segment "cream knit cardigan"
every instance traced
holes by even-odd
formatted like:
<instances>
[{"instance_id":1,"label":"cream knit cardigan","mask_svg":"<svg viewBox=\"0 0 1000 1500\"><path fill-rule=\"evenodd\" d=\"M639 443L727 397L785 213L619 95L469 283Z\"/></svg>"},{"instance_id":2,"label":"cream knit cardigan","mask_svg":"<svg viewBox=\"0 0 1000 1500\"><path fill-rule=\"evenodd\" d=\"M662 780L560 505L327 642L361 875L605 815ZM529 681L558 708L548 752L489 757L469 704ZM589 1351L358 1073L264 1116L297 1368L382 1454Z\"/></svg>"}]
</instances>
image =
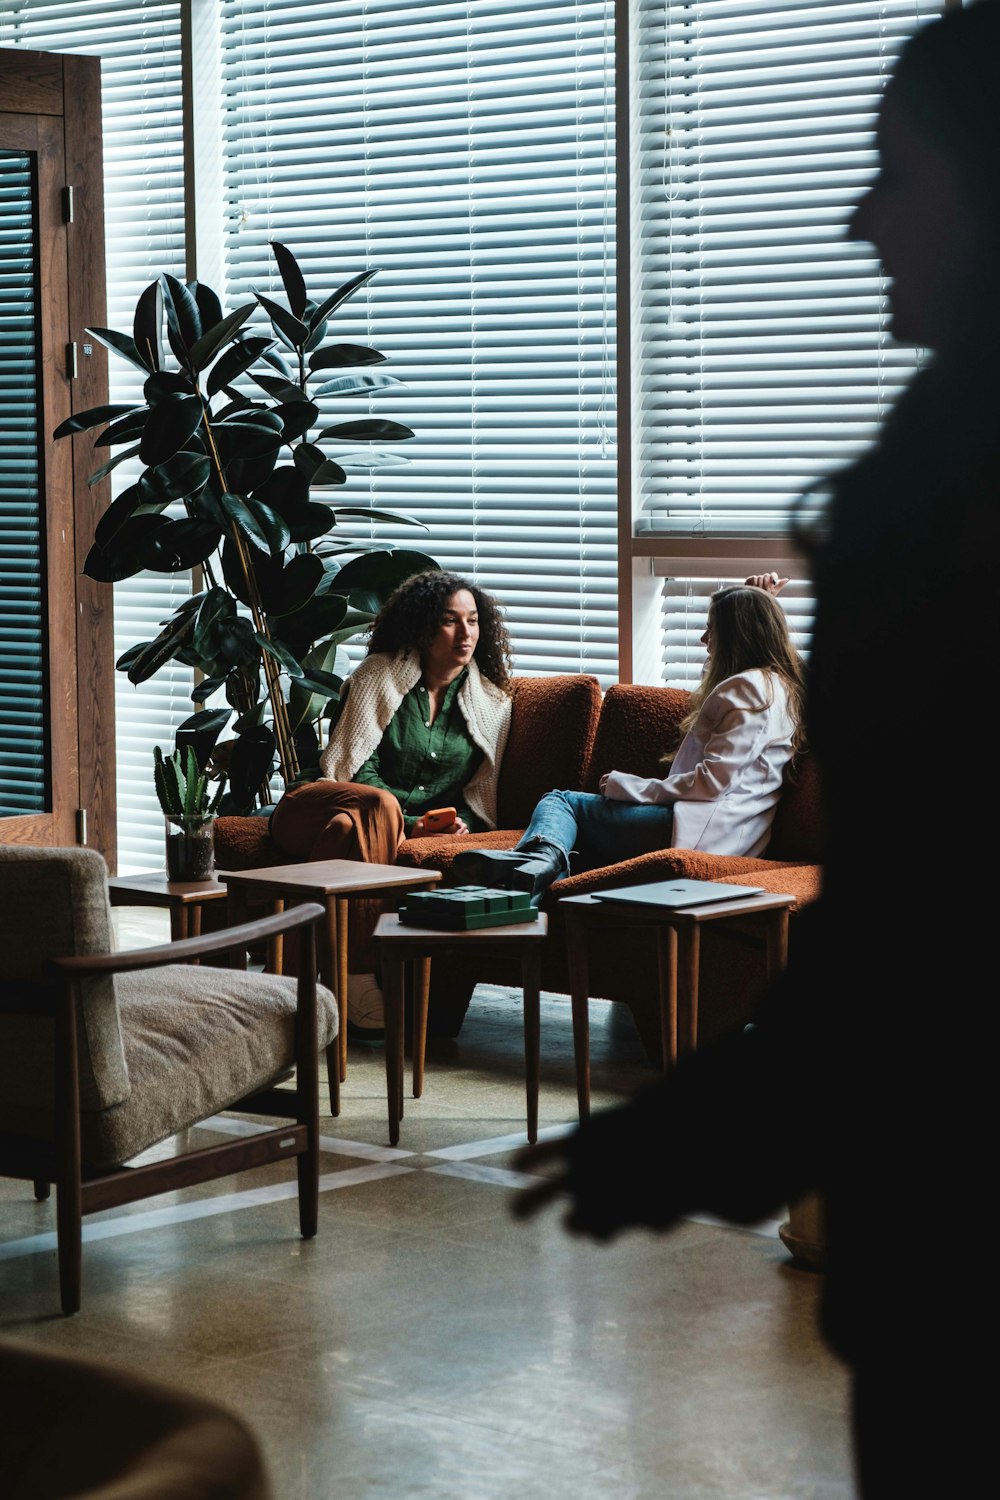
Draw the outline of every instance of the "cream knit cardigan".
<instances>
[{"instance_id":1,"label":"cream knit cardigan","mask_svg":"<svg viewBox=\"0 0 1000 1500\"><path fill-rule=\"evenodd\" d=\"M349 782L376 749L405 696L418 682L422 673L419 654L415 651L396 654L370 653L349 677L347 700L319 761L322 777ZM490 829L497 827L497 779L510 728L511 698L481 674L473 658L457 698L472 742L484 753L482 763L462 791L466 803Z\"/></svg>"}]
</instances>

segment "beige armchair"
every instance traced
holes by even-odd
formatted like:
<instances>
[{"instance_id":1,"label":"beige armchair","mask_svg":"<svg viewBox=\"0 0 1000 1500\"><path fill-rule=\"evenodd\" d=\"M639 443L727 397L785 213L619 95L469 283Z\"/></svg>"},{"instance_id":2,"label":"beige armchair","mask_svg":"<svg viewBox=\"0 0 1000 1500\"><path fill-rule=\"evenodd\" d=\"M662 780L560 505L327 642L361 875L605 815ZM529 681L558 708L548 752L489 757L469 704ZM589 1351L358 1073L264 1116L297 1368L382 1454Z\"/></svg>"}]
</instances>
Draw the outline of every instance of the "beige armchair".
<instances>
[{"instance_id":1,"label":"beige armchair","mask_svg":"<svg viewBox=\"0 0 1000 1500\"><path fill-rule=\"evenodd\" d=\"M305 1238L316 1234L318 1208L318 1053L337 1035L338 1013L334 996L316 982L315 927L324 909L314 902L238 928L161 946L114 954L105 861L93 850L0 846L0 1175L32 1181L39 1200L56 1184L58 1256L63 1310L80 1308L82 1216L289 1157L297 1159L300 1230ZM150 1163L128 1164L150 1147L226 1109L292 1120L293 1124ZM300 934L298 980L204 965L200 960L231 951L240 963L249 944L296 928ZM295 1087L277 1087L295 1067Z\"/></svg>"}]
</instances>

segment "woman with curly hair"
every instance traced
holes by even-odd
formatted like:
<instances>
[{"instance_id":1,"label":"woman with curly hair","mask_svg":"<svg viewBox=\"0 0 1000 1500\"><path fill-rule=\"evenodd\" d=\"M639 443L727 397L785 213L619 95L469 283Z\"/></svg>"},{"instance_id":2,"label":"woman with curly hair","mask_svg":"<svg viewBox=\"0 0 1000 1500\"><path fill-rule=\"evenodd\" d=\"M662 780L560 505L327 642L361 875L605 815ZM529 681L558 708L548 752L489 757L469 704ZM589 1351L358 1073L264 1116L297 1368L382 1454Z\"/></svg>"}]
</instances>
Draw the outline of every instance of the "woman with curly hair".
<instances>
[{"instance_id":1,"label":"woman with curly hair","mask_svg":"<svg viewBox=\"0 0 1000 1500\"><path fill-rule=\"evenodd\" d=\"M320 758L321 779L289 789L278 805L269 823L272 838L285 855L304 860L352 859L392 864L404 838L481 832L496 827L498 771L510 728L510 642L498 603L487 593L455 573L431 569L408 578L387 599L372 626L367 655L346 683L341 710ZM371 935L382 903L375 900L351 902L348 1020L353 1033L382 1034L382 995L376 979ZM428 823L425 815L439 808L455 808L451 821Z\"/></svg>"}]
</instances>

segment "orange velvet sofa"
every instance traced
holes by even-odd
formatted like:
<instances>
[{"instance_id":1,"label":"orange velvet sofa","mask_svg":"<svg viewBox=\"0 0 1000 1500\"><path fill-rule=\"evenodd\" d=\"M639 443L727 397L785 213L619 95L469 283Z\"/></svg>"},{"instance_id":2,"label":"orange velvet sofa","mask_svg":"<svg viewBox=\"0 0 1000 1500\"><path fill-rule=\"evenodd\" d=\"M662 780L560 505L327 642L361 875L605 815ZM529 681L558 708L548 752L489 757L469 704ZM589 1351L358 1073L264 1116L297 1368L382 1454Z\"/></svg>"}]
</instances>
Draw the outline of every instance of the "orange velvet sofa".
<instances>
[{"instance_id":1,"label":"orange velvet sofa","mask_svg":"<svg viewBox=\"0 0 1000 1500\"><path fill-rule=\"evenodd\" d=\"M596 791L600 776L613 768L645 776L662 775L661 756L678 743L690 694L669 688L618 684L601 696L596 678L582 675L514 679L511 733L501 769L498 792L499 830L486 834L405 841L397 861L412 867L441 869L446 879L455 853L467 847L511 848L516 844L539 797L556 787ZM794 895L793 914L820 893L819 779L807 754L785 785L765 857L745 859L671 848L557 881L544 899L551 929L543 963L543 989L557 993L569 992L565 940L558 904L561 896L679 876L727 880ZM711 923L703 937L699 1022L702 1041L746 1020L765 982L763 953L745 937ZM620 949L603 948L591 954L591 994L627 1004L651 1059L658 1056L656 939L649 930L628 929ZM431 1010L439 1028L455 1034L477 982L516 984L517 976L498 967L442 957L434 959ZM221 869L249 868L283 862L260 817L217 819L216 860Z\"/></svg>"}]
</instances>

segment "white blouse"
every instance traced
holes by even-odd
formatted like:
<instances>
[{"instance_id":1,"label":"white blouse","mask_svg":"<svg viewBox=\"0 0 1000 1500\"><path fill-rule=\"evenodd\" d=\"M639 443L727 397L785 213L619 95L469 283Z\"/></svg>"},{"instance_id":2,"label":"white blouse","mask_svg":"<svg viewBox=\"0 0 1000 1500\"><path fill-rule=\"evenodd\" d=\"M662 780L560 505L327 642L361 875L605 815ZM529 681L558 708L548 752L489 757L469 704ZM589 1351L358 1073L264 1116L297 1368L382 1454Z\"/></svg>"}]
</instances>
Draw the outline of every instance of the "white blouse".
<instances>
[{"instance_id":1,"label":"white blouse","mask_svg":"<svg viewBox=\"0 0 1000 1500\"><path fill-rule=\"evenodd\" d=\"M651 804L674 804L673 846L719 854L757 856L766 848L786 766L792 756L795 724L789 711L787 689L779 675L755 668L723 680L706 699L695 722L683 740L666 779L644 778L613 770L608 777L604 795L613 800Z\"/></svg>"}]
</instances>

